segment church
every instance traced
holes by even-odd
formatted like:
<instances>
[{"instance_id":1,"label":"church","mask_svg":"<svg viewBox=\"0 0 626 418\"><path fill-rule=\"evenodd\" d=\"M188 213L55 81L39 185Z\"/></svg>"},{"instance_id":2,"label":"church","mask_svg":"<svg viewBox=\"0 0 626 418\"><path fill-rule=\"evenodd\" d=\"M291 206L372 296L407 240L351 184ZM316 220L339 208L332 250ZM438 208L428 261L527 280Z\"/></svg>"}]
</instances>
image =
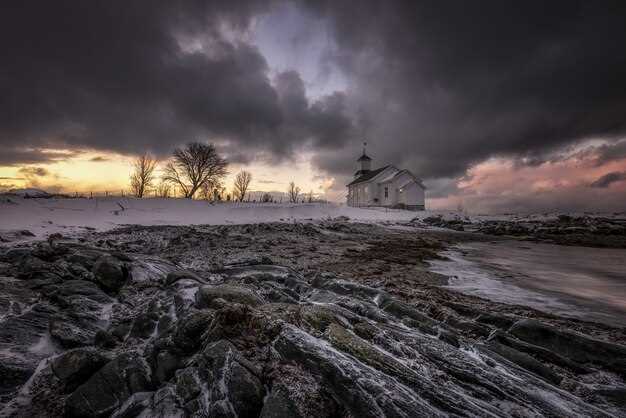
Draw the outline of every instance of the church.
<instances>
[{"instance_id":1,"label":"church","mask_svg":"<svg viewBox=\"0 0 626 418\"><path fill-rule=\"evenodd\" d=\"M412 210L425 210L425 187L420 179L407 169L399 169L392 165L388 165L372 170L371 165L372 160L363 149L363 155L356 161L360 164L360 168L355 174L354 180L348 184L347 205L353 207L366 207L373 206L395 208L402 208Z\"/></svg>"}]
</instances>

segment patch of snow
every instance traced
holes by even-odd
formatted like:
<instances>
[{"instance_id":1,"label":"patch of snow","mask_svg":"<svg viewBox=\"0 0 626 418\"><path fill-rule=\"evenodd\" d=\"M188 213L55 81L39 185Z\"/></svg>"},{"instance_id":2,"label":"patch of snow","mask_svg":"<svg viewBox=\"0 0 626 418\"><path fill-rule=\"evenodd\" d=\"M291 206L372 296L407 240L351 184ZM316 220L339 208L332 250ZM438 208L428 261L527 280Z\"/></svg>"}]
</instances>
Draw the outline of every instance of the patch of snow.
<instances>
[{"instance_id":1,"label":"patch of snow","mask_svg":"<svg viewBox=\"0 0 626 418\"><path fill-rule=\"evenodd\" d=\"M354 208L332 203L291 204L253 203L236 202L212 204L200 200L151 198L147 199L121 198L60 198L54 197L44 200L15 197L15 205L0 205L0 230L28 229L41 239L52 233L60 232L65 235L80 234L87 227L100 231L109 230L120 226L132 224L143 225L215 225L306 221L330 219L342 216L348 217L351 221L377 223L386 221L405 222L414 218L419 212L381 208ZM125 209L120 211L119 202Z\"/></svg>"},{"instance_id":2,"label":"patch of snow","mask_svg":"<svg viewBox=\"0 0 626 418\"><path fill-rule=\"evenodd\" d=\"M29 198L45 198L50 197L50 194L43 190L35 188L19 188L17 189L13 189L9 190L6 194L24 197Z\"/></svg>"}]
</instances>

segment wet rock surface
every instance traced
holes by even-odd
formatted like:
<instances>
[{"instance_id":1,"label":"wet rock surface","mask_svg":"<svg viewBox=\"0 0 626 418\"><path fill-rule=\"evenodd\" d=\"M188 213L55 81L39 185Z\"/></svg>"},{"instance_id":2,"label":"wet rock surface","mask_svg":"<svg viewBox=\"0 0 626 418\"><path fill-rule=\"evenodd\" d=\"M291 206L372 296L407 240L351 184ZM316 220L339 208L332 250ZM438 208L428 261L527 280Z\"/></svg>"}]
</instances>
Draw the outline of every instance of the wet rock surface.
<instances>
[{"instance_id":1,"label":"wet rock surface","mask_svg":"<svg viewBox=\"0 0 626 418\"><path fill-rule=\"evenodd\" d=\"M512 238L563 245L617 248L626 248L626 218L622 217L579 216L560 215L549 217L514 217L510 219L494 220L471 220L467 217L456 216L449 218L442 216L435 216L413 220L411 224L440 227L458 231L466 231L477 232L487 235Z\"/></svg>"},{"instance_id":2,"label":"wet rock surface","mask_svg":"<svg viewBox=\"0 0 626 418\"><path fill-rule=\"evenodd\" d=\"M25 417L49 416L92 417L310 417L530 416L626 416L626 354L624 329L556 317L520 306L503 305L444 289L445 278L426 271L424 259L436 256L455 237L437 232L416 234L411 231L332 220L322 222L208 227L129 227L105 233L89 233L79 241L63 240L25 245L0 252L0 416Z\"/></svg>"}]
</instances>

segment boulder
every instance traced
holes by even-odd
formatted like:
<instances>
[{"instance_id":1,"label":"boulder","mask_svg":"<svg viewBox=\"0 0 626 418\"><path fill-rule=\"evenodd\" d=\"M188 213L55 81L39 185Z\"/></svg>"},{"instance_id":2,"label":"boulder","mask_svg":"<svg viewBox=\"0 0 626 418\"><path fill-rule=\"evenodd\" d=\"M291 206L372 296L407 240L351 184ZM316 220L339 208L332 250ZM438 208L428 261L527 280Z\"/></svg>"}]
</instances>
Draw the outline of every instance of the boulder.
<instances>
[{"instance_id":1,"label":"boulder","mask_svg":"<svg viewBox=\"0 0 626 418\"><path fill-rule=\"evenodd\" d=\"M85 248L81 248L76 251L67 258L70 263L77 264L85 268L86 269L91 270L98 259L99 258L106 254L102 251L94 249Z\"/></svg>"},{"instance_id":2,"label":"boulder","mask_svg":"<svg viewBox=\"0 0 626 418\"><path fill-rule=\"evenodd\" d=\"M260 416L262 418L306 418L299 413L296 403L291 399L282 391L272 391L268 396L263 406Z\"/></svg>"},{"instance_id":3,"label":"boulder","mask_svg":"<svg viewBox=\"0 0 626 418\"><path fill-rule=\"evenodd\" d=\"M514 363L522 368L527 370L555 385L559 385L562 379L563 378L549 368L529 355L492 340L487 344L477 346L484 352L484 348Z\"/></svg>"},{"instance_id":4,"label":"boulder","mask_svg":"<svg viewBox=\"0 0 626 418\"><path fill-rule=\"evenodd\" d=\"M621 375L626 377L626 347L616 344L598 340L572 332L560 330L554 327L535 320L527 319L516 322L509 330L509 333L524 341L547 349L576 362L584 364L588 363L600 365Z\"/></svg>"},{"instance_id":5,"label":"boulder","mask_svg":"<svg viewBox=\"0 0 626 418\"><path fill-rule=\"evenodd\" d=\"M176 389L177 394L184 403L188 402L200 394L202 385L197 368L193 367L188 367L188 368L177 370L175 375Z\"/></svg>"},{"instance_id":6,"label":"boulder","mask_svg":"<svg viewBox=\"0 0 626 418\"><path fill-rule=\"evenodd\" d=\"M153 335L157 324L158 319L158 315L153 312L149 312L138 315L134 320L130 332L130 336L137 338L146 339Z\"/></svg>"},{"instance_id":7,"label":"boulder","mask_svg":"<svg viewBox=\"0 0 626 418\"><path fill-rule=\"evenodd\" d=\"M107 304L112 302L112 299L98 287L95 283L85 280L66 280L55 287L55 291L49 297L61 306L67 303L67 298L74 296L78 296L82 298L86 298L102 304Z\"/></svg>"},{"instance_id":8,"label":"boulder","mask_svg":"<svg viewBox=\"0 0 626 418\"><path fill-rule=\"evenodd\" d=\"M507 329L511 327L515 322L516 318L509 316L500 314L490 313L483 313L478 316L475 321L483 324L492 325L498 328Z\"/></svg>"},{"instance_id":9,"label":"boulder","mask_svg":"<svg viewBox=\"0 0 626 418\"><path fill-rule=\"evenodd\" d=\"M186 270L176 270L168 273L165 280L165 284L169 286L175 283L180 280L191 280L200 283L204 283L204 280L194 273L190 271Z\"/></svg>"},{"instance_id":10,"label":"boulder","mask_svg":"<svg viewBox=\"0 0 626 418\"><path fill-rule=\"evenodd\" d=\"M96 282L106 291L114 293L118 291L126 282L129 277L129 272L127 266L117 258L105 255L98 258L94 264L92 270Z\"/></svg>"},{"instance_id":11,"label":"boulder","mask_svg":"<svg viewBox=\"0 0 626 418\"><path fill-rule=\"evenodd\" d=\"M216 309L222 307L218 300L219 299L228 302L237 303L254 307L264 303L263 299L257 295L251 290L247 288L229 285L220 285L216 286L204 286L200 287L195 296L195 301L196 307L201 309L208 308Z\"/></svg>"},{"instance_id":12,"label":"boulder","mask_svg":"<svg viewBox=\"0 0 626 418\"><path fill-rule=\"evenodd\" d=\"M212 321L214 316L211 312L203 311L197 311L189 314L181 320L177 321L177 327L173 336L173 341L176 347L186 352L189 352L201 344L201 337L203 333L207 331Z\"/></svg>"},{"instance_id":13,"label":"boulder","mask_svg":"<svg viewBox=\"0 0 626 418\"><path fill-rule=\"evenodd\" d=\"M212 381L209 391L210 404L205 412L207 416L242 417L240 418L258 417L263 406L265 391L264 387L258 376L259 371L249 362L245 360L234 346L225 340L221 340L206 347L202 354L205 363L205 367L211 371Z\"/></svg>"},{"instance_id":14,"label":"boulder","mask_svg":"<svg viewBox=\"0 0 626 418\"><path fill-rule=\"evenodd\" d=\"M168 350L164 350L157 353L155 357L155 366L154 377L157 382L164 383L173 377L176 370L183 366L183 359L176 352Z\"/></svg>"},{"instance_id":15,"label":"boulder","mask_svg":"<svg viewBox=\"0 0 626 418\"><path fill-rule=\"evenodd\" d=\"M274 347L283 360L289 363L294 362L307 371L319 376L323 380L321 384L330 392L332 397L337 400L346 411L346 416L371 417L390 416L438 416L440 413L395 378L389 376L373 367L359 362L367 359L367 355L374 354L369 363L385 366L388 371L400 371L406 368L382 352L374 353L373 348L339 330L336 335L332 337L333 345L347 349L351 353L361 355L358 360L332 347L325 341L318 339L291 325L285 325L274 343ZM334 328L335 324L331 324L329 329ZM416 390L422 389L421 384Z\"/></svg>"},{"instance_id":16,"label":"boulder","mask_svg":"<svg viewBox=\"0 0 626 418\"><path fill-rule=\"evenodd\" d=\"M144 359L137 352L128 352L120 355L103 367L75 390L66 400L66 415L70 417L102 417L110 414L119 407L134 393L147 391L151 390L150 373L150 368Z\"/></svg>"},{"instance_id":17,"label":"boulder","mask_svg":"<svg viewBox=\"0 0 626 418\"><path fill-rule=\"evenodd\" d=\"M56 376L65 386L65 391L72 391L79 385L83 383L98 370L111 360L95 348L79 348L68 351L53 359L51 363L51 369Z\"/></svg>"},{"instance_id":18,"label":"boulder","mask_svg":"<svg viewBox=\"0 0 626 418\"><path fill-rule=\"evenodd\" d=\"M154 393L151 400L150 407L142 411L141 416L155 418L180 418L185 417L185 411L179 407L174 385L168 384Z\"/></svg>"},{"instance_id":19,"label":"boulder","mask_svg":"<svg viewBox=\"0 0 626 418\"><path fill-rule=\"evenodd\" d=\"M93 344L97 330L92 327L85 327L77 323L70 322L69 319L65 320L59 319L50 320L49 331L52 338L65 348L72 348L81 347Z\"/></svg>"},{"instance_id":20,"label":"boulder","mask_svg":"<svg viewBox=\"0 0 626 418\"><path fill-rule=\"evenodd\" d=\"M137 392L129 397L120 408L111 415L111 418L134 418L150 407L154 393L155 392Z\"/></svg>"}]
</instances>

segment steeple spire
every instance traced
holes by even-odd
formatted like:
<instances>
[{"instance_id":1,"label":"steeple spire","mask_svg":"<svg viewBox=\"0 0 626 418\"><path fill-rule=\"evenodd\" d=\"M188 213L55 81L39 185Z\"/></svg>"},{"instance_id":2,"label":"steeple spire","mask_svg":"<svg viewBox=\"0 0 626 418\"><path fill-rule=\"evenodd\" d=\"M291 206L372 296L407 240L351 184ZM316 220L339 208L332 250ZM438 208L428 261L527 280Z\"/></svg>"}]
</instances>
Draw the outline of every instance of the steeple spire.
<instances>
[{"instance_id":1,"label":"steeple spire","mask_svg":"<svg viewBox=\"0 0 626 418\"><path fill-rule=\"evenodd\" d=\"M371 158L366 154L366 150L367 142L363 141L363 153L361 157L356 161L360 163L361 166L360 169L355 175L358 176L365 173L370 171L371 169Z\"/></svg>"}]
</instances>

